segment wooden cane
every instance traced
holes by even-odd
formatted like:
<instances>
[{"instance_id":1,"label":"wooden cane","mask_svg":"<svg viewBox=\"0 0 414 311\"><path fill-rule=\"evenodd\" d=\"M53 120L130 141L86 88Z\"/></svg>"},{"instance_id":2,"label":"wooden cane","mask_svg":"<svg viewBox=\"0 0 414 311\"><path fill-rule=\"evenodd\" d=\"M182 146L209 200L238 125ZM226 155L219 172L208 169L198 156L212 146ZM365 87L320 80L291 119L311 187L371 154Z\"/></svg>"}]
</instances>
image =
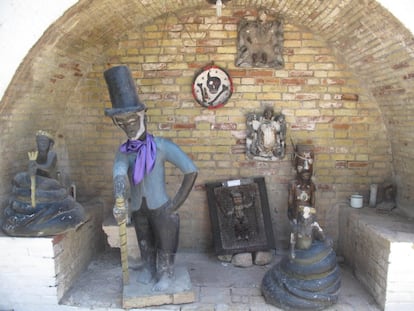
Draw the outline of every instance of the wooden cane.
<instances>
[{"instance_id":1,"label":"wooden cane","mask_svg":"<svg viewBox=\"0 0 414 311\"><path fill-rule=\"evenodd\" d=\"M127 239L127 228L126 224L127 220L127 213L124 198L122 197L116 197L115 207L119 213L125 215L124 217L119 217L119 215L115 215L115 217L119 226L120 247L121 257L121 263L123 279L123 285L129 284L128 258Z\"/></svg>"},{"instance_id":2,"label":"wooden cane","mask_svg":"<svg viewBox=\"0 0 414 311\"><path fill-rule=\"evenodd\" d=\"M36 206L36 175L34 174L30 174L31 182L31 203L33 208L37 207ZM38 151L34 151L32 152L28 152L28 156L30 161L36 161L38 155Z\"/></svg>"}]
</instances>

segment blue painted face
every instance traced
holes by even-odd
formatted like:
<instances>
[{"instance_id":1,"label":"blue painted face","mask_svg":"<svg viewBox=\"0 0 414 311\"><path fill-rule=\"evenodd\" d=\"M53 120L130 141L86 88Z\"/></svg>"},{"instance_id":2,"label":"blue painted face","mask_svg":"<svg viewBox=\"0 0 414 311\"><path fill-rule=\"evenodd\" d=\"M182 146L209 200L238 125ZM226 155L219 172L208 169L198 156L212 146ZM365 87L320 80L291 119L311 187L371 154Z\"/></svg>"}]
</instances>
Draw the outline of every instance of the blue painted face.
<instances>
[{"instance_id":1,"label":"blue painted face","mask_svg":"<svg viewBox=\"0 0 414 311\"><path fill-rule=\"evenodd\" d=\"M123 130L129 139L138 139L144 134L146 130L145 121L145 110L140 112L134 112L116 115L112 117L114 124Z\"/></svg>"}]
</instances>

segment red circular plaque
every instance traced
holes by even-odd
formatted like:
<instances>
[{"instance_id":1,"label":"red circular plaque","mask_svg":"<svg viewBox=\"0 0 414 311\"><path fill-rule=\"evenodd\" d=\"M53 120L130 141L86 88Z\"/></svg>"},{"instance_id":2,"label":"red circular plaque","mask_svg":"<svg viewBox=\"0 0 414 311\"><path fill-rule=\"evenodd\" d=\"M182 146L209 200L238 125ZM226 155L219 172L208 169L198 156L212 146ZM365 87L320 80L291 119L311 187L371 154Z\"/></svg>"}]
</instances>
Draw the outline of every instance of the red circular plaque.
<instances>
[{"instance_id":1,"label":"red circular plaque","mask_svg":"<svg viewBox=\"0 0 414 311\"><path fill-rule=\"evenodd\" d=\"M213 109L221 107L225 105L233 93L233 83L228 73L223 69L214 65L208 65L198 72L195 76L192 85L192 92L195 99L199 104L210 109Z\"/></svg>"}]
</instances>

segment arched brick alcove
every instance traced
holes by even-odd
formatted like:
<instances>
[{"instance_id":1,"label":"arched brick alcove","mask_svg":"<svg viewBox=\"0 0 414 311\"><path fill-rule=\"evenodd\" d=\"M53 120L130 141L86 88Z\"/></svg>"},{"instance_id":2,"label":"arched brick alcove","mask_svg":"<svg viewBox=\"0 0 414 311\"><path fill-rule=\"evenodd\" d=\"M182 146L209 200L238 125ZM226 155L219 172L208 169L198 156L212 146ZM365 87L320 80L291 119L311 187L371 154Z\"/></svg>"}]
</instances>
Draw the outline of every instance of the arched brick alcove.
<instances>
[{"instance_id":1,"label":"arched brick alcove","mask_svg":"<svg viewBox=\"0 0 414 311\"><path fill-rule=\"evenodd\" d=\"M48 29L29 53L17 71L0 105L2 148L0 190L2 206L6 203L13 175L27 166L26 152L34 147L34 132L39 129L47 129L55 133L60 165L76 184L80 198L102 197L109 211L112 204L111 168L114 152L124 137L102 113L110 105L102 73L108 67L121 63L129 65L136 79L140 97L149 107L149 128L154 134L170 137L192 156L200 171L196 187L182 209L182 247L207 248L211 244L207 202L203 184L208 181L262 175L266 177L269 198L278 244L285 244L288 230L286 221L287 183L294 175L288 155L283 161L269 163L249 161L244 155L244 118L246 113L259 110L270 104L287 116L288 136L296 142L312 142L316 147L316 181L318 188L317 200L321 222L332 236L337 236L338 202L344 202L350 194L357 191L368 196L369 184L393 181L397 184L399 211L413 216L411 188L414 182L413 149L413 92L411 87L414 74L413 35L375 1L340 0L332 1L230 1L219 19L207 1L79 1ZM285 24L285 68L281 70L243 69L233 66L236 52L237 22L244 17L255 18L261 8L283 17ZM227 106L213 111L202 108L192 98L190 85L195 71L212 61L228 70L234 80L235 91ZM180 178L172 168L167 172L172 192Z\"/></svg>"}]
</instances>

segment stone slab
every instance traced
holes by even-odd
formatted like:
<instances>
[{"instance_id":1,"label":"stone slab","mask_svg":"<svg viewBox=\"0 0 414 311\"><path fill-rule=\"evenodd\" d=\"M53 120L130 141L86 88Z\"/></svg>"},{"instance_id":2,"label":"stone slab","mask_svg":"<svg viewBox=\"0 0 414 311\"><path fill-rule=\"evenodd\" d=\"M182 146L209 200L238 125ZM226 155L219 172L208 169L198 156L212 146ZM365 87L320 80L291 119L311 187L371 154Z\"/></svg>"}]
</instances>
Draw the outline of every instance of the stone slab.
<instances>
[{"instance_id":1,"label":"stone slab","mask_svg":"<svg viewBox=\"0 0 414 311\"><path fill-rule=\"evenodd\" d=\"M378 213L375 208L354 209L347 207L342 207L340 213L340 250L345 259L352 267L356 277L367 289L383 310L393 310L395 304L403 303L407 306L414 306L414 283L412 279L414 251L413 245L414 237L414 226L412 220L393 213L386 214Z\"/></svg>"},{"instance_id":2,"label":"stone slab","mask_svg":"<svg viewBox=\"0 0 414 311\"><path fill-rule=\"evenodd\" d=\"M0 310L57 310L59 302L87 267L94 256L104 248L104 238L100 230L102 221L101 212L104 204L98 199L82 203L86 210L89 220L77 228L58 235L47 237L12 237L4 235L0 229Z\"/></svg>"},{"instance_id":3,"label":"stone slab","mask_svg":"<svg viewBox=\"0 0 414 311\"><path fill-rule=\"evenodd\" d=\"M171 287L165 291L161 292L156 292L152 291L153 283L149 284L143 284L138 282L138 271L130 269L129 284L123 286L123 309L139 308L169 304L182 304L194 302L196 299L195 294L187 268L182 265L177 265L175 268L175 280Z\"/></svg>"}]
</instances>

